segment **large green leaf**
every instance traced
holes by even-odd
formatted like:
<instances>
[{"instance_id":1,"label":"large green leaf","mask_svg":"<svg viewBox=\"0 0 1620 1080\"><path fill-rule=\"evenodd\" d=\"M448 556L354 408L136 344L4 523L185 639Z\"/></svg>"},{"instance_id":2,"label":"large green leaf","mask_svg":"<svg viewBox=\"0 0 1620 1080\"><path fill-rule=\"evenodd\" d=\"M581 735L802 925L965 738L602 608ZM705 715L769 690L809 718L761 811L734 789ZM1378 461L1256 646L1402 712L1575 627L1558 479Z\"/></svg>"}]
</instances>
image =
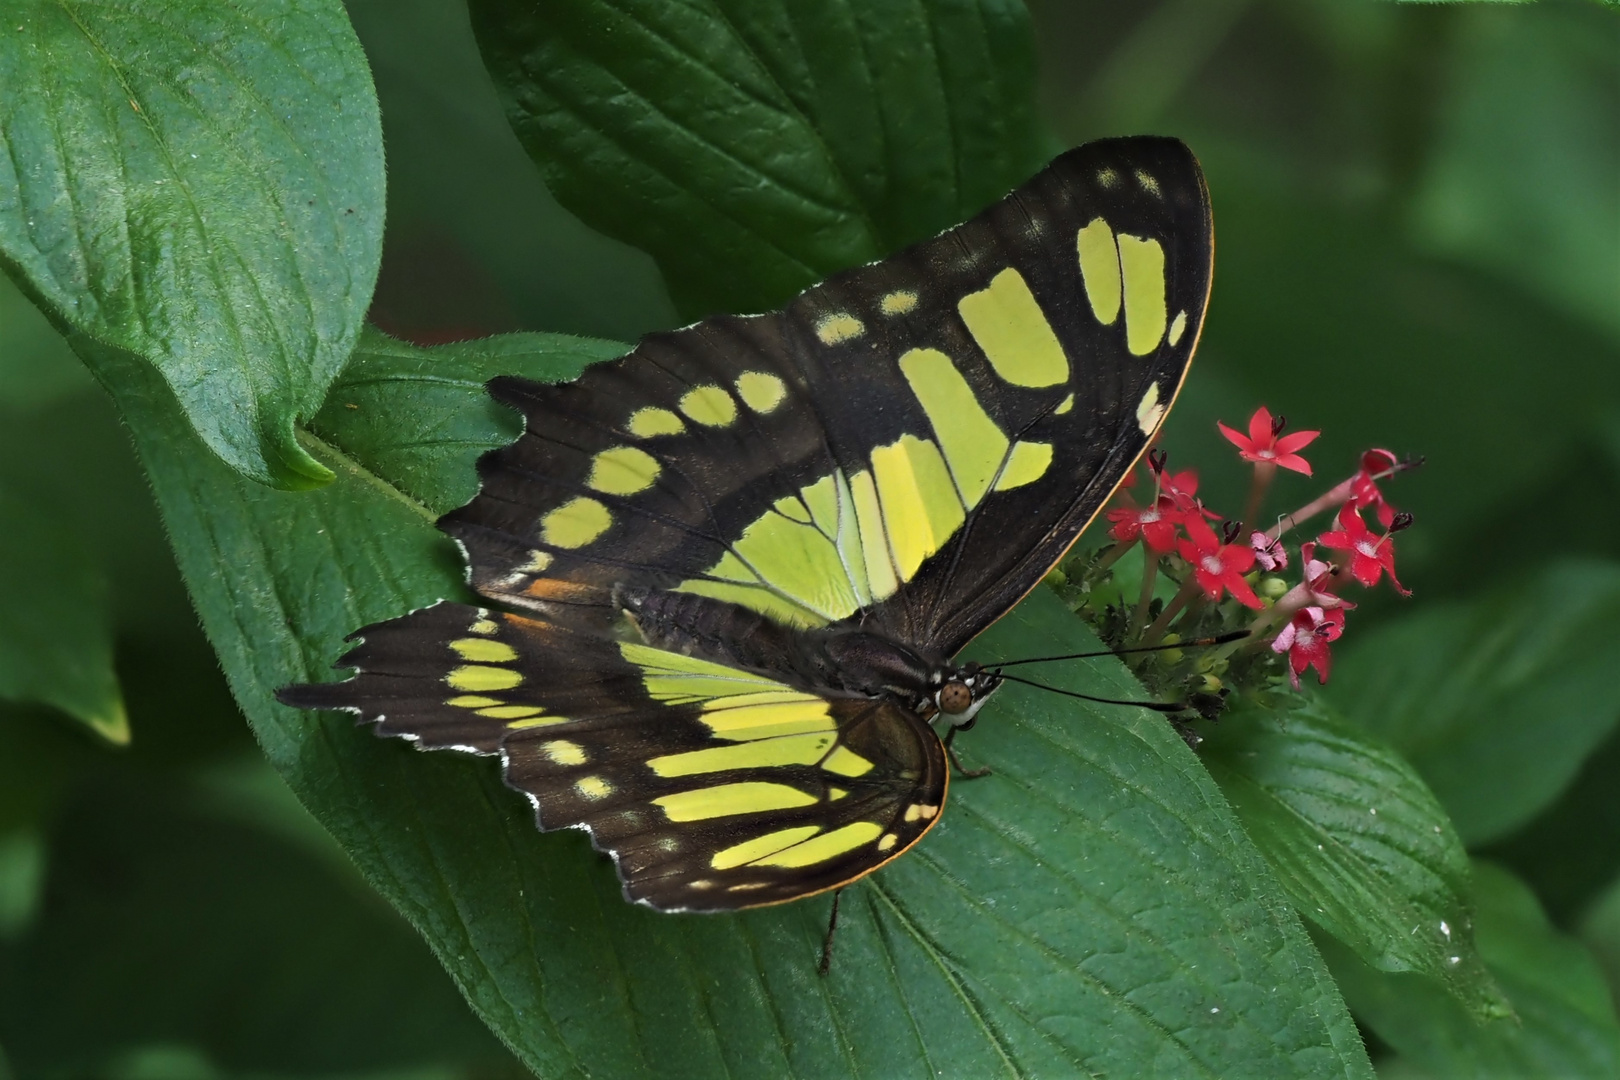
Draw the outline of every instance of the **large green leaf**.
<instances>
[{"instance_id":1,"label":"large green leaf","mask_svg":"<svg viewBox=\"0 0 1620 1080\"><path fill-rule=\"evenodd\" d=\"M1349 716L1394 745L1414 764L1447 809L1466 843L1473 845L1506 835L1555 799L1620 718L1620 636L1612 633L1620 614L1620 565L1592 560L1565 560L1551 565L1516 588L1470 603L1433 604L1379 627L1349 644L1334 677L1333 696Z\"/></svg>"},{"instance_id":2,"label":"large green leaf","mask_svg":"<svg viewBox=\"0 0 1620 1080\"><path fill-rule=\"evenodd\" d=\"M1033 112L1033 59L1027 17L1019 0L871 0L665 3L660 0L473 0L474 27L515 129L561 203L597 229L643 248L657 259L678 305L688 314L767 310L838 269L878 257L965 219L1028 177L1043 156Z\"/></svg>"},{"instance_id":3,"label":"large green leaf","mask_svg":"<svg viewBox=\"0 0 1620 1080\"><path fill-rule=\"evenodd\" d=\"M1384 743L1339 717L1324 701L1312 697L1291 708L1269 709L1247 704L1224 717L1204 745L1201 756L1301 915L1351 948L1361 960L1380 970L1417 972L1439 980L1468 1008L1483 1017L1505 1015L1509 1010L1480 961L1473 939L1467 857L1445 812L1411 767Z\"/></svg>"},{"instance_id":4,"label":"large green leaf","mask_svg":"<svg viewBox=\"0 0 1620 1080\"><path fill-rule=\"evenodd\" d=\"M1367 1075L1365 1057L1336 993L1281 893L1202 768L1161 718L1008 689L966 747L996 775L961 786L944 821L921 848L847 894L833 974L823 981L814 967L827 909L825 899L735 916L669 917L623 903L610 866L576 833L541 836L524 801L501 786L494 763L374 739L339 716L304 714L273 705L271 691L292 680L324 677L348 630L460 591L460 565L429 519L465 494L473 456L509 435L467 373L491 366L557 378L594 357L600 345L536 336L425 351L368 344L309 444L339 475L324 491L289 496L241 482L173 425L166 397L130 363L117 385L195 599L235 690L272 762L377 887L420 929L481 1016L540 1074L990 1074ZM1054 599L1041 590L981 645L985 651L1026 653L1090 640ZM437 461L393 454L367 425L362 389L395 404L419 393L410 430L460 431L456 452ZM1141 693L1112 662L1074 676L1073 685L1117 696ZM361 456L402 469L397 479L363 467ZM444 382L424 381L432 362L442 366Z\"/></svg>"},{"instance_id":5,"label":"large green leaf","mask_svg":"<svg viewBox=\"0 0 1620 1080\"><path fill-rule=\"evenodd\" d=\"M352 363L334 386L326 407L312 420L312 431L338 445L369 473L389 477L403 492L439 513L460 505L477 493L477 476L468 464L480 451L512 441L523 430L520 416L482 393L484 381L520 369L539 379L572 378L586 363L620 356L628 349L620 343L558 335L506 335L447 350L426 349L400 342L368 326Z\"/></svg>"},{"instance_id":6,"label":"large green leaf","mask_svg":"<svg viewBox=\"0 0 1620 1080\"><path fill-rule=\"evenodd\" d=\"M1616 878L1589 906L1580 918L1578 928L1580 938L1592 952L1603 971L1612 995L1620 991L1620 878Z\"/></svg>"},{"instance_id":7,"label":"large green leaf","mask_svg":"<svg viewBox=\"0 0 1620 1080\"><path fill-rule=\"evenodd\" d=\"M1565 926L1574 924L1593 903L1610 903L1620 914L1620 902L1601 899L1620 874L1620 800L1615 799L1615 777L1620 774L1620 730L1616 730L1586 758L1576 778L1553 803L1524 828L1478 852L1533 883L1538 897L1555 923Z\"/></svg>"},{"instance_id":8,"label":"large green leaf","mask_svg":"<svg viewBox=\"0 0 1620 1080\"><path fill-rule=\"evenodd\" d=\"M131 734L113 663L112 625L108 584L102 564L71 527L47 507L0 486L0 603L0 699L48 704L77 719L113 743L128 743Z\"/></svg>"},{"instance_id":9,"label":"large green leaf","mask_svg":"<svg viewBox=\"0 0 1620 1080\"><path fill-rule=\"evenodd\" d=\"M1513 1005L1516 1016L1481 1025L1434 983L1418 975L1377 973L1367 969L1334 943L1323 948L1357 1016L1399 1053L1407 1073L1448 1078L1612 1077L1620 1072L1620 1033L1609 991L1591 954L1573 939L1550 926L1528 887L1509 873L1485 861L1475 861L1473 871L1477 904L1477 940L1485 962Z\"/></svg>"},{"instance_id":10,"label":"large green leaf","mask_svg":"<svg viewBox=\"0 0 1620 1080\"><path fill-rule=\"evenodd\" d=\"M383 212L383 168L380 126L369 71L338 0L99 0L19 0L8 6L0 46L0 260L63 326L152 363L207 446L247 477L293 489L323 483L331 476L295 439L296 419L313 414L354 345L377 273Z\"/></svg>"}]
</instances>

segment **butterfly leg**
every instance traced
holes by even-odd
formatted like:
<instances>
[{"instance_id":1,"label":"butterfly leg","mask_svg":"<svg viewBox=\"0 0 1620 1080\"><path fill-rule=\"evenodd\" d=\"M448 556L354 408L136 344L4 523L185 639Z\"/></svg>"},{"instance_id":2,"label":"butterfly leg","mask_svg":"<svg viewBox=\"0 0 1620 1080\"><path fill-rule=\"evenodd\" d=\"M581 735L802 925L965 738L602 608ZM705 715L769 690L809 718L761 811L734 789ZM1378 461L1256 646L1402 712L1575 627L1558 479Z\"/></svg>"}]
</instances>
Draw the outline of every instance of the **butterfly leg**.
<instances>
[{"instance_id":1,"label":"butterfly leg","mask_svg":"<svg viewBox=\"0 0 1620 1080\"><path fill-rule=\"evenodd\" d=\"M824 977L829 974L834 936L836 929L843 886L833 891L831 912L821 954L821 958L818 967L818 973Z\"/></svg>"},{"instance_id":2,"label":"butterfly leg","mask_svg":"<svg viewBox=\"0 0 1620 1080\"><path fill-rule=\"evenodd\" d=\"M992 770L988 767L977 769L969 769L962 765L952 746L953 739L959 728L952 727L947 733L944 739L944 746L950 762L963 779L970 779L981 778L991 774Z\"/></svg>"}]
</instances>

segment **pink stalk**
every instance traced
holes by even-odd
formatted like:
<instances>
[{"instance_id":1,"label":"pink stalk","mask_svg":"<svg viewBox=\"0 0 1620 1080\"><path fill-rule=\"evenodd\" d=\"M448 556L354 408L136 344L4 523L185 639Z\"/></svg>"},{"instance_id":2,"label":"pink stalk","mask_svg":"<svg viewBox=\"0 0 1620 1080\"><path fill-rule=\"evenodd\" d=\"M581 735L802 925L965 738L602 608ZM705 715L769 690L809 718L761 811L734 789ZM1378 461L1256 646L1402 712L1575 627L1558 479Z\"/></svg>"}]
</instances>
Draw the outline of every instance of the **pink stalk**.
<instances>
[{"instance_id":1,"label":"pink stalk","mask_svg":"<svg viewBox=\"0 0 1620 1080\"><path fill-rule=\"evenodd\" d=\"M1246 503L1242 523L1246 529L1252 529L1255 523L1265 495L1272 483L1277 471L1277 464L1270 462L1255 463L1251 486Z\"/></svg>"},{"instance_id":2,"label":"pink stalk","mask_svg":"<svg viewBox=\"0 0 1620 1080\"><path fill-rule=\"evenodd\" d=\"M1351 495L1355 476L1352 476L1294 512L1283 516L1272 529L1268 530L1266 534L1270 540L1277 540L1286 531L1326 510L1342 505L1348 501Z\"/></svg>"}]
</instances>

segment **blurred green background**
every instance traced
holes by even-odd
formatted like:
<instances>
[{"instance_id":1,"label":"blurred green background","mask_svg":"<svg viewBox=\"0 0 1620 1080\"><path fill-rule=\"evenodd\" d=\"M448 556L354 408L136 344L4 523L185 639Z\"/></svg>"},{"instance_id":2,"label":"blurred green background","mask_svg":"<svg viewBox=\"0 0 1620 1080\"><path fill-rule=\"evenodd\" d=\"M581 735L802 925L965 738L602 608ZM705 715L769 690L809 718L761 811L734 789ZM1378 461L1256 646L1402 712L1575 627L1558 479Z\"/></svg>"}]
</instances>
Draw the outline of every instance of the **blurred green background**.
<instances>
[{"instance_id":1,"label":"blurred green background","mask_svg":"<svg viewBox=\"0 0 1620 1080\"><path fill-rule=\"evenodd\" d=\"M1351 634L1569 555L1620 558L1620 14L1591 3L1407 5L1339 0L1182 0L1131 4L1034 0L1043 111L1062 145L1137 131L1176 134L1193 146L1207 171L1218 226L1215 288L1203 346L1166 441L1176 466L1207 464L1205 495L1218 508L1242 501L1213 421L1240 422L1258 402L1324 434L1311 457L1324 476L1349 471L1359 448L1375 444L1428 459L1389 492L1420 524L1402 537L1402 577L1415 597L1368 596ZM471 1015L422 942L362 881L259 757L188 603L150 497L112 407L39 314L0 278L0 494L46 524L28 535L4 536L7 596L25 595L31 559L66 552L86 564L85 591L109 590L110 639L132 739L119 749L49 707L0 704L0 1077L502 1077L525 1073ZM423 344L519 329L559 330L625 340L678 321L651 260L584 227L554 204L503 118L458 0L353 0L348 8L371 62L381 101L389 165L389 224L372 321ZM1561 793L1528 825L1475 846L1525 877L1558 926L1585 940L1620 987L1620 802L1612 786L1620 756L1611 716L1556 782ZM1394 1073L1402 1067L1373 1039L1374 1059Z\"/></svg>"}]
</instances>

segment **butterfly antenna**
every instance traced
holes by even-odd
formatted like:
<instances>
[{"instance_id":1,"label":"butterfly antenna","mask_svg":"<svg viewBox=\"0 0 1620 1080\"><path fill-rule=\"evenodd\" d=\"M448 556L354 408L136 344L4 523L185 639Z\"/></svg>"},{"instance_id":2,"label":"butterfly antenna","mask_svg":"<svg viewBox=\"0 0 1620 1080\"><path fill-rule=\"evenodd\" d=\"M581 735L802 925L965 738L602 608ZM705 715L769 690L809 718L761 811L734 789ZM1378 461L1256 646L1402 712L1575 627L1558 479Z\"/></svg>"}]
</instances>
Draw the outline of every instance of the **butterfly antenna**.
<instances>
[{"instance_id":1,"label":"butterfly antenna","mask_svg":"<svg viewBox=\"0 0 1620 1080\"><path fill-rule=\"evenodd\" d=\"M1066 690L1016 676L1000 674L998 670L997 674L1004 679L1061 695L1099 703L1124 706L1135 706L1169 714L1190 711L1192 706L1184 702L1170 703L1151 701L1112 699Z\"/></svg>"},{"instance_id":2,"label":"butterfly antenna","mask_svg":"<svg viewBox=\"0 0 1620 1080\"><path fill-rule=\"evenodd\" d=\"M1221 635L1173 643L1086 652L1062 655L997 662L984 662L983 667L999 669L1018 665L1110 656L1175 649L1210 647L1238 640L1249 636L1250 630L1244 629L1229 632Z\"/></svg>"}]
</instances>

